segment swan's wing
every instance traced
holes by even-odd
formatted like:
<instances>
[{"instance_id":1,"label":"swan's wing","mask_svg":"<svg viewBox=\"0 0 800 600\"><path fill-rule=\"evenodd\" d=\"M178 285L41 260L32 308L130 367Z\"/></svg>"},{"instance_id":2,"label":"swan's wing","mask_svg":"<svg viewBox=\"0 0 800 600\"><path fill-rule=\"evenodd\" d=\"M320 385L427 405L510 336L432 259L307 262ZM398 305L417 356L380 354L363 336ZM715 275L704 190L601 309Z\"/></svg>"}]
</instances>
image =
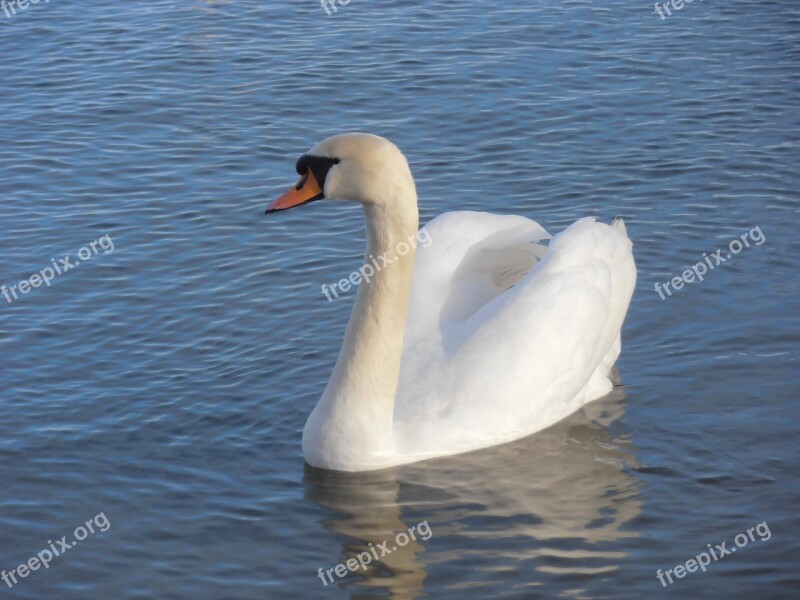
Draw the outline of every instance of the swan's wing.
<instances>
[{"instance_id":1,"label":"swan's wing","mask_svg":"<svg viewBox=\"0 0 800 600\"><path fill-rule=\"evenodd\" d=\"M551 237L537 222L518 216L462 211L441 214L425 226L426 236L419 237L428 243L418 246L406 333L406 345L421 337L428 338L442 334L444 329L464 321L486 304L512 287L528 273L546 252L546 247L541 242Z\"/></svg>"},{"instance_id":2,"label":"swan's wing","mask_svg":"<svg viewBox=\"0 0 800 600\"><path fill-rule=\"evenodd\" d=\"M461 285L458 278L464 259L471 256L475 274L467 279L485 280L481 267L493 262L479 252L474 257L468 248L461 250L461 262L454 266L447 259L457 261L446 248L417 256L427 260L434 257L445 262L441 267L422 263L423 275L418 279L431 287L418 290L416 275L395 411L396 430L399 443L432 455L440 449L466 450L508 441L538 431L569 415L586 402L597 385L591 385L595 373L615 351L615 347L636 279L630 241L621 222L613 227L583 218L553 239L543 258L509 289L499 293L471 312L458 309L466 304L450 304L451 292ZM422 303L430 299L438 313L433 324ZM429 250L438 246L434 231ZM450 274L437 281L433 273ZM449 239L444 232L440 239Z\"/></svg>"}]
</instances>

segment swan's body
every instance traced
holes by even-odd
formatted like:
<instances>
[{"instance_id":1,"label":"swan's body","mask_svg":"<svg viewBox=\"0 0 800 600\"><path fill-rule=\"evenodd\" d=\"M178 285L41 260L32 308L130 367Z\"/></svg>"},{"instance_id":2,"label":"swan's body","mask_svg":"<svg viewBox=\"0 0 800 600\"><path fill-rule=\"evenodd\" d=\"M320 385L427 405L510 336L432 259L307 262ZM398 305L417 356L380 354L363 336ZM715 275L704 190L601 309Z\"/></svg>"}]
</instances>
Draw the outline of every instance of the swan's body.
<instances>
[{"instance_id":1,"label":"swan's body","mask_svg":"<svg viewBox=\"0 0 800 600\"><path fill-rule=\"evenodd\" d=\"M444 213L426 225L428 244L404 255L396 249L418 232L417 195L408 165L400 151L387 140L364 134L345 134L322 141L297 164L304 177L298 186L273 204L270 211L281 210L315 199L349 199L364 203L368 245L364 263L388 252L393 261L377 272L370 283L361 283L339 357L325 391L308 420L303 433L303 453L308 464L322 468L349 471L369 470L472 450L514 440L550 426L613 388L608 374L620 351L620 331L636 279L630 241L621 220L610 226L583 218L552 239L538 223L522 217L469 212Z\"/></svg>"}]
</instances>

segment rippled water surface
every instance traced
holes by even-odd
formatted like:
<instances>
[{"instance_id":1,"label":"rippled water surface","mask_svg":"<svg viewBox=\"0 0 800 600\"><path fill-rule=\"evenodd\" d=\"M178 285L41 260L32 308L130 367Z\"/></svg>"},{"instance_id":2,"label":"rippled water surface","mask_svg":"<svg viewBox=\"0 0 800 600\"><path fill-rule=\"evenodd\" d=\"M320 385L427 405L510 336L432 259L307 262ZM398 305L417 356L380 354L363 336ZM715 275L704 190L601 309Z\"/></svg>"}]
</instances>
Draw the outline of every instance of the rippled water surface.
<instances>
[{"instance_id":1,"label":"rippled water surface","mask_svg":"<svg viewBox=\"0 0 800 600\"><path fill-rule=\"evenodd\" d=\"M102 512L110 524L12 586L0 582L0 597L97 599L432 598L794 598L800 585L798 352L800 7L793 1L694 2L661 21L649 1L473 2L352 0L329 17L315 0L280 2L52 0L0 15L0 285L11 286L86 246L81 264L10 302L0 297L0 565L7 572ZM388 136L406 152L417 180L423 222L444 211L466 209L525 215L556 232L581 216L626 217L640 276L622 336L621 387L551 429L507 446L372 474L342 475L305 467L299 445L302 428L331 371L353 299L327 302L319 290L358 267L364 243L363 219L358 206L319 203L270 218L262 216L268 200L294 181L295 158L325 136L354 128ZM323 586L317 574L426 520L432 531L362 571ZM771 533L663 589L656 575L765 521ZM759 240L663 301L654 289L708 255L752 229Z\"/></svg>"}]
</instances>

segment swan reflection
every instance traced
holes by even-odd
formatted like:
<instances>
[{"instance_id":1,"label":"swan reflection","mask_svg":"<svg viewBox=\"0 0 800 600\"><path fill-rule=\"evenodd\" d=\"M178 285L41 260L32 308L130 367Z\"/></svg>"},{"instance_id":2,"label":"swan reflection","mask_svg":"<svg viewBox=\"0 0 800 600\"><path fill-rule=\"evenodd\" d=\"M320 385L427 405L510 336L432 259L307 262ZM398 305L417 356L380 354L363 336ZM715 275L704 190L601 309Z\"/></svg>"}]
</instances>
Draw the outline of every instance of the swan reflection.
<instances>
[{"instance_id":1,"label":"swan reflection","mask_svg":"<svg viewBox=\"0 0 800 600\"><path fill-rule=\"evenodd\" d=\"M429 524L433 535L426 541L419 537L367 566L341 578L333 574L333 584L351 591L352 597L365 598L373 588L376 597L409 598L423 597L428 568L438 565L436 587L456 585L480 596L481 586L497 587L497 581L506 575L514 580L514 589L545 592L555 578L582 577L614 572L624 556L625 539L637 535L626 525L642 511L637 481L625 469L636 466L633 443L618 421L624 410L624 395L619 388L603 399L590 404L550 429L516 442L475 452L371 473L348 473L325 471L305 466L306 498L333 513L322 525L342 537L342 555L331 554L330 568L388 540L393 547L396 535L424 521Z\"/></svg>"}]
</instances>

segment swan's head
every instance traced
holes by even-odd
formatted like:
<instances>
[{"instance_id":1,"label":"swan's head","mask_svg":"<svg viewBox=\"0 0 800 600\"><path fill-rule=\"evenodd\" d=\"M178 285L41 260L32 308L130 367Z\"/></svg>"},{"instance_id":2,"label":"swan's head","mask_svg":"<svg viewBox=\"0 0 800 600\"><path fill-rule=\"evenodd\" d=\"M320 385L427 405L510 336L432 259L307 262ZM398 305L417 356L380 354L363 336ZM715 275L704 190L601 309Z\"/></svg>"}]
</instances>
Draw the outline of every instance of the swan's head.
<instances>
[{"instance_id":1,"label":"swan's head","mask_svg":"<svg viewBox=\"0 0 800 600\"><path fill-rule=\"evenodd\" d=\"M388 140L374 135L362 133L345 133L328 138L319 143L298 159L296 169L301 177L297 184L271 204L266 210L266 214L285 210L318 200L338 200L353 201L371 205L387 205L393 203L412 202L416 210L416 196L413 179L406 159L396 146Z\"/></svg>"}]
</instances>

